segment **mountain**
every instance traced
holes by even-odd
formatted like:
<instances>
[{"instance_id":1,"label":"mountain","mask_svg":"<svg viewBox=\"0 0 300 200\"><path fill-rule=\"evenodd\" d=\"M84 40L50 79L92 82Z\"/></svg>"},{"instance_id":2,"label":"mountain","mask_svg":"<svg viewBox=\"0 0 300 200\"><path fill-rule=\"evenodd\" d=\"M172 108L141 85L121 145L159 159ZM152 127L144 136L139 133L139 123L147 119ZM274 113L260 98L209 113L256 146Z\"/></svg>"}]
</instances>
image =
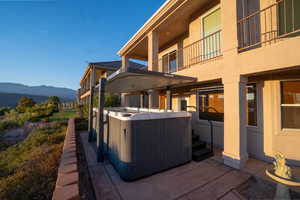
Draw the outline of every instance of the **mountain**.
<instances>
[{"instance_id":1,"label":"mountain","mask_svg":"<svg viewBox=\"0 0 300 200\"><path fill-rule=\"evenodd\" d=\"M22 94L40 96L45 96L47 97L52 96L56 96L60 97L63 101L72 101L76 99L76 91L71 89L48 86L43 85L41 86L29 86L21 84L15 83L0 83L0 92L3 93L18 94Z\"/></svg>"},{"instance_id":2,"label":"mountain","mask_svg":"<svg viewBox=\"0 0 300 200\"><path fill-rule=\"evenodd\" d=\"M41 103L47 100L49 98L46 96L39 96L35 95L21 94L3 93L0 92L0 107L16 107L19 100L24 96L28 97L32 99L37 103Z\"/></svg>"}]
</instances>

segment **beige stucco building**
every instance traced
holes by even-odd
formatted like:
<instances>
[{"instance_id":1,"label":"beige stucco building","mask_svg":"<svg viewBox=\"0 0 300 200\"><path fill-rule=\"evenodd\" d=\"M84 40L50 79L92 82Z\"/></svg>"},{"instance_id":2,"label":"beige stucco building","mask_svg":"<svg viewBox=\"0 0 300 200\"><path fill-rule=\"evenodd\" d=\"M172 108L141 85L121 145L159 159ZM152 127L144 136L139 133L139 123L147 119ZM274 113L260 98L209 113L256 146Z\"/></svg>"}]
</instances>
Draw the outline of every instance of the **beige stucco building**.
<instances>
[{"instance_id":1,"label":"beige stucco building","mask_svg":"<svg viewBox=\"0 0 300 200\"><path fill-rule=\"evenodd\" d=\"M224 164L237 168L242 168L245 162L250 157L268 161L277 152L283 153L287 158L290 164L300 165L300 16L300 1L286 0L280 1L268 0L168 0L138 31L122 48L118 53L122 58L122 68L129 67L129 59L138 59L148 62L148 70L177 74L197 78L197 82L168 88L168 92L172 92L172 110L186 110L193 113L192 127L202 140L209 140L209 120L213 120L214 140L216 146L222 149ZM155 95L148 95L153 98L159 103L148 106L165 109L167 105L166 99L167 88L158 88ZM144 94L148 91L139 91Z\"/></svg>"},{"instance_id":2,"label":"beige stucco building","mask_svg":"<svg viewBox=\"0 0 300 200\"><path fill-rule=\"evenodd\" d=\"M83 103L88 103L90 99L91 89L95 87L99 82L100 77L101 78L105 78L120 69L122 65L122 61L109 61L105 62L97 62L89 63L86 68L84 72L80 81L80 87L77 92L78 94L78 100L82 102ZM147 69L147 67L141 64L129 61L131 62L128 63L131 67L141 69ZM130 104L134 105L138 103L136 99L140 98L139 97L137 98L131 98Z\"/></svg>"}]
</instances>

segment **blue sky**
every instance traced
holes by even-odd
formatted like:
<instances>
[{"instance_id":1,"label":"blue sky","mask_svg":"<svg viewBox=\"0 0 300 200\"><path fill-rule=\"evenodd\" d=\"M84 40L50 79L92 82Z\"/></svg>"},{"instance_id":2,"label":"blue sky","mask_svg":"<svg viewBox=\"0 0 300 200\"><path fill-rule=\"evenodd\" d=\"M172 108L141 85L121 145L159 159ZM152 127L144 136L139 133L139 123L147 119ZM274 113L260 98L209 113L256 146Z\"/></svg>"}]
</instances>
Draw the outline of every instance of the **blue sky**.
<instances>
[{"instance_id":1,"label":"blue sky","mask_svg":"<svg viewBox=\"0 0 300 200\"><path fill-rule=\"evenodd\" d=\"M118 0L114 1L110 0L26 0L22 1L6 0L0 0L0 82L15 82L30 85L49 85L77 89L79 86L79 81L84 70L88 62L121 59L115 54L127 41L164 2L166 0L149 0L145 1L137 0Z\"/></svg>"}]
</instances>

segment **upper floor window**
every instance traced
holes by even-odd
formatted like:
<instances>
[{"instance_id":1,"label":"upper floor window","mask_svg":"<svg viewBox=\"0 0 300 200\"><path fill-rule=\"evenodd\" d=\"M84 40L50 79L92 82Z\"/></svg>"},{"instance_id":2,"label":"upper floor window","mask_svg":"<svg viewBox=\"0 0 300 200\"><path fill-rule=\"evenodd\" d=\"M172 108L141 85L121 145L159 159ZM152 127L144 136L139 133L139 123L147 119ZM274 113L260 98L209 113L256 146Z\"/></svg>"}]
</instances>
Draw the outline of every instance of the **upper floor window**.
<instances>
[{"instance_id":1,"label":"upper floor window","mask_svg":"<svg viewBox=\"0 0 300 200\"><path fill-rule=\"evenodd\" d=\"M221 54L220 47L220 34L216 34L221 30L221 10L222 9L218 8L213 11L208 14L209 15L204 16L202 20L203 28L203 59L208 59L216 57L220 55Z\"/></svg>"},{"instance_id":2,"label":"upper floor window","mask_svg":"<svg viewBox=\"0 0 300 200\"><path fill-rule=\"evenodd\" d=\"M300 29L300 11L299 13L300 7L300 1L298 0L283 0L278 4L278 8L279 28L279 35L282 35L287 34Z\"/></svg>"},{"instance_id":3,"label":"upper floor window","mask_svg":"<svg viewBox=\"0 0 300 200\"><path fill-rule=\"evenodd\" d=\"M172 73L177 71L177 51L172 51L172 52L167 54L162 57L163 65L163 71L165 72Z\"/></svg>"},{"instance_id":4,"label":"upper floor window","mask_svg":"<svg viewBox=\"0 0 300 200\"><path fill-rule=\"evenodd\" d=\"M293 129L300 129L300 81L284 81L282 82L281 83L281 112L282 128Z\"/></svg>"}]
</instances>

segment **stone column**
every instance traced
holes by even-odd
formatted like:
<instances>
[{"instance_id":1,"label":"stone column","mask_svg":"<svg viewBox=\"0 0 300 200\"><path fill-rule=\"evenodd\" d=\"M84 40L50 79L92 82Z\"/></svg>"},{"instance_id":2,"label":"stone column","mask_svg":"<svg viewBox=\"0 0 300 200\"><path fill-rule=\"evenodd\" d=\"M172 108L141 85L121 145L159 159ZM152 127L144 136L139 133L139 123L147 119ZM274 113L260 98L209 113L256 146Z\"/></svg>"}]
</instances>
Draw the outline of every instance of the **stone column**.
<instances>
[{"instance_id":1,"label":"stone column","mask_svg":"<svg viewBox=\"0 0 300 200\"><path fill-rule=\"evenodd\" d=\"M227 78L223 78L224 90L224 149L223 154L224 164L237 169L241 169L244 165L248 158L247 147L247 135L246 124L247 126L246 117L246 107L247 103L246 98L246 90L247 78L239 76L230 76Z\"/></svg>"},{"instance_id":2,"label":"stone column","mask_svg":"<svg viewBox=\"0 0 300 200\"><path fill-rule=\"evenodd\" d=\"M158 33L154 31L153 31L148 34L148 70L151 71L158 71L158 56L159 50L158 37Z\"/></svg>"}]
</instances>

